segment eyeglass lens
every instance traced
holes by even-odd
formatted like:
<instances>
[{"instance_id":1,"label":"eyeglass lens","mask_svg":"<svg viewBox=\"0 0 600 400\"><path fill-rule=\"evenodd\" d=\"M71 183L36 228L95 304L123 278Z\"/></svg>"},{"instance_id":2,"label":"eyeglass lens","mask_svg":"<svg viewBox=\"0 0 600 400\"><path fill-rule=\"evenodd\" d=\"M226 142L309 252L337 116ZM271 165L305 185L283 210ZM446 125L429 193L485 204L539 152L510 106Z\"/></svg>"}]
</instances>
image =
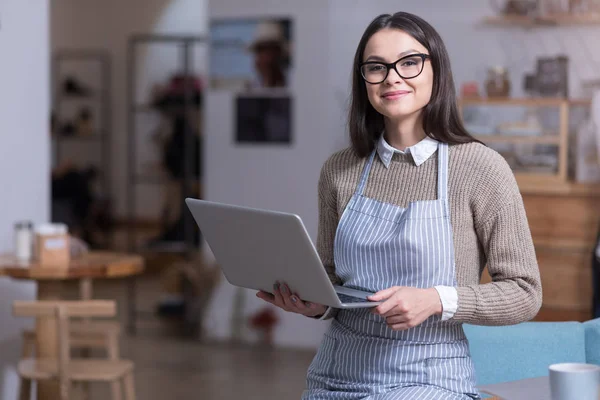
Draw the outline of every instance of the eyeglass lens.
<instances>
[{"instance_id":1,"label":"eyeglass lens","mask_svg":"<svg viewBox=\"0 0 600 400\"><path fill-rule=\"evenodd\" d=\"M414 56L401 59L396 64L396 68L400 76L405 79L409 79L415 77L421 73L423 66L423 59L419 56ZM384 81L388 74L388 69L386 65L381 63L369 63L361 66L361 73L365 80L370 83L380 83Z\"/></svg>"}]
</instances>

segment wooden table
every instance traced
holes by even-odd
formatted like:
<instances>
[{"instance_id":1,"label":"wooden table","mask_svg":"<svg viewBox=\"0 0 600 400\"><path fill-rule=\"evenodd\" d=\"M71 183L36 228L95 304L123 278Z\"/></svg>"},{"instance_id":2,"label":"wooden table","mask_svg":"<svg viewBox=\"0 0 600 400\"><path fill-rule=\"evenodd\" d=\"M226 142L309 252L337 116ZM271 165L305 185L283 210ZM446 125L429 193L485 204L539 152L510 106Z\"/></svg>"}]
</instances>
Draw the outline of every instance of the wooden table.
<instances>
[{"instance_id":1,"label":"wooden table","mask_svg":"<svg viewBox=\"0 0 600 400\"><path fill-rule=\"evenodd\" d=\"M92 283L93 279L124 278L139 274L144 271L144 261L142 256L108 252L91 252L72 260L67 268L60 268L42 267L35 262L29 263L20 262L13 255L0 255L0 275L23 280L37 281L37 300L59 300L64 292L61 290L63 281L74 280L79 280L80 298L84 300L92 299ZM36 321L36 344L37 356L45 358L58 358L56 325L53 319L41 318ZM58 383L46 381L39 381L38 388L38 400L54 400L59 398L59 388Z\"/></svg>"}]
</instances>

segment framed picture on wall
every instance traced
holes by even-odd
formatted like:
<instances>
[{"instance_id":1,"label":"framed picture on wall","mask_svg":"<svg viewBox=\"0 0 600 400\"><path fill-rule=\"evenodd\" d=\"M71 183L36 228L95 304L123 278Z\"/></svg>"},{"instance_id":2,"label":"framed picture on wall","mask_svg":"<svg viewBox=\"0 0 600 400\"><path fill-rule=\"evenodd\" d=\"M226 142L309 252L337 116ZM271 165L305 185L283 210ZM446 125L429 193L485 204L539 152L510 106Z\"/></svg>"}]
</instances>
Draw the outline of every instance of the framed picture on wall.
<instances>
[{"instance_id":1,"label":"framed picture on wall","mask_svg":"<svg viewBox=\"0 0 600 400\"><path fill-rule=\"evenodd\" d=\"M235 143L256 143L289 144L292 142L292 100L290 96L286 95L263 95L257 96L243 95L237 96L235 110L236 116Z\"/></svg>"},{"instance_id":2,"label":"framed picture on wall","mask_svg":"<svg viewBox=\"0 0 600 400\"><path fill-rule=\"evenodd\" d=\"M536 84L538 93L543 96L558 97L568 98L568 58L564 56L557 56L559 57L551 58L545 57L537 59Z\"/></svg>"},{"instance_id":3,"label":"framed picture on wall","mask_svg":"<svg viewBox=\"0 0 600 400\"><path fill-rule=\"evenodd\" d=\"M290 71L292 64L292 49L293 45L292 28L292 23L290 19L276 18L265 18L263 19L231 19L213 20L210 25L210 88L238 91L249 91L254 89L277 88L289 88Z\"/></svg>"}]
</instances>

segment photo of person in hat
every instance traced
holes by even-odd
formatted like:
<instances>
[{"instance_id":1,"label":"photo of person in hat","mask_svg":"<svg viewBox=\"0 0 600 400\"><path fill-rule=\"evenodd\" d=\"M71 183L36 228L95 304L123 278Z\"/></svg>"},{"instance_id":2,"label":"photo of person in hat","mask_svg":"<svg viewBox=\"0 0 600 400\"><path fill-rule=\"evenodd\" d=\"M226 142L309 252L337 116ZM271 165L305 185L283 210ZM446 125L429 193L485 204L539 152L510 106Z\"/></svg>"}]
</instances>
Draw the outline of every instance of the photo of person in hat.
<instances>
[{"instance_id":1,"label":"photo of person in hat","mask_svg":"<svg viewBox=\"0 0 600 400\"><path fill-rule=\"evenodd\" d=\"M288 63L289 45L284 30L284 24L280 22L272 21L258 23L253 40L248 49L253 53L254 59L254 67L258 78L249 84L249 88L266 88L287 87L287 81L286 70Z\"/></svg>"},{"instance_id":2,"label":"photo of person in hat","mask_svg":"<svg viewBox=\"0 0 600 400\"><path fill-rule=\"evenodd\" d=\"M293 62L293 50L292 21L288 19L260 18L262 19L220 19L211 21L210 28L210 67L209 86L214 89L229 90L242 93L260 89L280 89L290 87L290 69Z\"/></svg>"}]
</instances>

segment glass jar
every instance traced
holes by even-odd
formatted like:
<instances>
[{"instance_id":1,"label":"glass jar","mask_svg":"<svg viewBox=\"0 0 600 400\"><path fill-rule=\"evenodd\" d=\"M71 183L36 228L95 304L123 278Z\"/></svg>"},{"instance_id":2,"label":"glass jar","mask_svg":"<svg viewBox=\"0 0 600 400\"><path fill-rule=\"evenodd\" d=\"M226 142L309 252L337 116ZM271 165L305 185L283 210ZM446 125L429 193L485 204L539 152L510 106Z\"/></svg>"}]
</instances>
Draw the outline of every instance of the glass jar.
<instances>
[{"instance_id":1,"label":"glass jar","mask_svg":"<svg viewBox=\"0 0 600 400\"><path fill-rule=\"evenodd\" d=\"M508 97L510 93L511 86L509 78L507 69L503 67L495 67L489 69L487 79L485 85L486 89L486 93L488 97Z\"/></svg>"},{"instance_id":2,"label":"glass jar","mask_svg":"<svg viewBox=\"0 0 600 400\"><path fill-rule=\"evenodd\" d=\"M28 221L20 221L15 224L14 228L15 230L14 234L15 246L15 254L16 258L20 261L30 261L32 257L33 247L33 226L32 222Z\"/></svg>"}]
</instances>

